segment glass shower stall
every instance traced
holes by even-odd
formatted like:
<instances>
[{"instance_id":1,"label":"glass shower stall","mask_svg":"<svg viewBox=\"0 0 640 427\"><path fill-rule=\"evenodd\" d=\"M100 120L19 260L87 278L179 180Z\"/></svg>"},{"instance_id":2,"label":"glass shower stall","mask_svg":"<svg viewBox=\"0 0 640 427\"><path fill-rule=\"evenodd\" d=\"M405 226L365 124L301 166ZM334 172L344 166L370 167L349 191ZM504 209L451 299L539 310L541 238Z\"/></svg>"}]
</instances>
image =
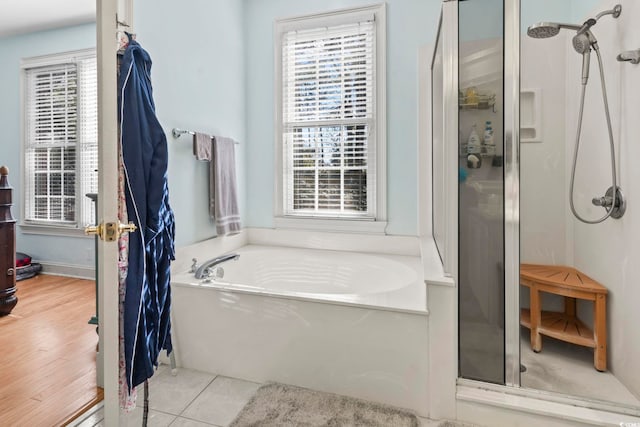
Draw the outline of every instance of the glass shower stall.
<instances>
[{"instance_id":1,"label":"glass shower stall","mask_svg":"<svg viewBox=\"0 0 640 427\"><path fill-rule=\"evenodd\" d=\"M632 75L615 59L627 33L622 30L626 21L632 26L640 12L629 2L561 0L543 8L537 0L444 0L431 63L431 110L432 232L445 272L455 280L457 291L458 383L585 407L640 416L640 387L635 380L640 352L638 330L629 327L629 306L624 299L638 294L634 287L620 285L635 268L621 256L612 260L612 245L585 246L591 235L607 239L634 227L633 214L594 225L579 224L568 212L572 154L580 84L590 46L583 46L582 56L574 54L575 40L587 31L591 50L602 49L605 68L612 69L613 126L618 148L625 153L625 107L633 112L636 104L622 85L616 83L623 78L633 82ZM538 265L558 267L552 271L577 271L577 283L571 290L546 288L534 303L527 271ZM578 171L578 179L597 181L590 188L578 189L591 197L592 188L610 186L610 170L601 166L605 145L584 149L588 170ZM548 325L542 348L533 341L534 312L542 331L546 312L560 318L583 318L573 341L563 339L572 323ZM609 289L608 318L594 322L605 303L584 295L581 286L596 279ZM606 129L604 120L589 120L587 143L595 144ZM586 93L596 99L586 107L586 116L602 119L601 95ZM597 205L581 193L576 202L595 218L605 198ZM527 28L554 28L552 22L574 22L555 26L566 30L527 36ZM599 357L598 333L617 353ZM541 278L560 287L563 280ZM608 369L606 356L616 369ZM600 16L610 17L596 24ZM560 249L550 247L554 241ZM629 243L632 251L640 250Z\"/></svg>"}]
</instances>

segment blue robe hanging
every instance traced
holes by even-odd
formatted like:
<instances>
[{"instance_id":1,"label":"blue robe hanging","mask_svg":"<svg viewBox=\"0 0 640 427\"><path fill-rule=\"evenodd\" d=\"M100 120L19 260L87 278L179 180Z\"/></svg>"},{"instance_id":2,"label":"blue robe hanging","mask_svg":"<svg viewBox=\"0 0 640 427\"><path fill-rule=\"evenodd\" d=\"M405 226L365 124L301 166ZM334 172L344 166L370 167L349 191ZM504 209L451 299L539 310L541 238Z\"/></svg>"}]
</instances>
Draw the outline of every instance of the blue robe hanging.
<instances>
[{"instance_id":1,"label":"blue robe hanging","mask_svg":"<svg viewBox=\"0 0 640 427\"><path fill-rule=\"evenodd\" d=\"M129 237L129 259L124 306L124 350L126 374L129 387L133 388L152 376L160 350L172 351L170 332L170 263L174 258L174 240L175 230L173 213L169 205L167 170L168 157L166 136L156 116L150 77L151 62L150 55L133 39L125 51L121 61L118 85L119 115L121 130L121 146L125 170L126 202L129 218L139 229Z\"/></svg>"}]
</instances>

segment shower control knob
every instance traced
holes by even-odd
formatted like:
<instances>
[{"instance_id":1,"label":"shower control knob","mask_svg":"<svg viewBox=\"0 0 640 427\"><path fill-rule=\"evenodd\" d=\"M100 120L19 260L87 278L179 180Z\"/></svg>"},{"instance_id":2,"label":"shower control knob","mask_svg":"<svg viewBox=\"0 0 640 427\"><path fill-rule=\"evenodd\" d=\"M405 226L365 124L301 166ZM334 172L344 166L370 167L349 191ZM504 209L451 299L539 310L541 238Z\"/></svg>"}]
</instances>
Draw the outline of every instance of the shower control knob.
<instances>
[{"instance_id":1,"label":"shower control knob","mask_svg":"<svg viewBox=\"0 0 640 427\"><path fill-rule=\"evenodd\" d=\"M621 218L624 214L626 210L626 200L619 186L614 195L613 187L611 187L606 191L605 196L601 197L597 197L592 199L592 204L596 206L600 206L604 208L611 213L611 217L615 219Z\"/></svg>"},{"instance_id":2,"label":"shower control knob","mask_svg":"<svg viewBox=\"0 0 640 427\"><path fill-rule=\"evenodd\" d=\"M611 206L613 202L611 198L609 197L597 197L592 199L592 204L596 206L609 207Z\"/></svg>"}]
</instances>

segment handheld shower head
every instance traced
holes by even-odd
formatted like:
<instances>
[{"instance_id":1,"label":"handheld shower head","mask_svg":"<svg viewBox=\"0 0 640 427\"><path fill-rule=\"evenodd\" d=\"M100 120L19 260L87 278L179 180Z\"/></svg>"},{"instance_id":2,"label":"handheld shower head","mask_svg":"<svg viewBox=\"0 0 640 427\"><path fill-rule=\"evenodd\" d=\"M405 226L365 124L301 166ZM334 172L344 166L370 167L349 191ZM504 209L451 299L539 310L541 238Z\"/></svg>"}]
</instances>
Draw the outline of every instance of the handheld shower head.
<instances>
[{"instance_id":1,"label":"handheld shower head","mask_svg":"<svg viewBox=\"0 0 640 427\"><path fill-rule=\"evenodd\" d=\"M595 43L595 39L588 30L584 33L575 35L572 40L574 49L579 53L583 55L582 68L582 84L586 86L588 79L589 75L590 57L592 42Z\"/></svg>"},{"instance_id":2,"label":"handheld shower head","mask_svg":"<svg viewBox=\"0 0 640 427\"><path fill-rule=\"evenodd\" d=\"M578 34L573 37L572 42L573 46L577 53L584 54L590 51L591 47L592 39L585 33L581 34Z\"/></svg>"}]
</instances>

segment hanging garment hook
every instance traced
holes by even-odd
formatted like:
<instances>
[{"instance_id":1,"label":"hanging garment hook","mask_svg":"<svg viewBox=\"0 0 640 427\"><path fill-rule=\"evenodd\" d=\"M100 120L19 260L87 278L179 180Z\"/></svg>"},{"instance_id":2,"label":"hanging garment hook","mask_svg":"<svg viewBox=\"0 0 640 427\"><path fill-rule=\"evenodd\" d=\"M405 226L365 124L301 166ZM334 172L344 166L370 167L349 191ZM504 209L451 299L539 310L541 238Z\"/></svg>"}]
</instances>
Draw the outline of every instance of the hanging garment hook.
<instances>
[{"instance_id":1,"label":"hanging garment hook","mask_svg":"<svg viewBox=\"0 0 640 427\"><path fill-rule=\"evenodd\" d=\"M640 49L636 49L638 50L629 51L625 51L621 53L617 56L617 60L620 62L630 62L633 64L639 64L640 62Z\"/></svg>"},{"instance_id":2,"label":"hanging garment hook","mask_svg":"<svg viewBox=\"0 0 640 427\"><path fill-rule=\"evenodd\" d=\"M128 28L131 26L125 22L120 20L118 16L118 14L116 14L116 24L117 28L119 26Z\"/></svg>"}]
</instances>

